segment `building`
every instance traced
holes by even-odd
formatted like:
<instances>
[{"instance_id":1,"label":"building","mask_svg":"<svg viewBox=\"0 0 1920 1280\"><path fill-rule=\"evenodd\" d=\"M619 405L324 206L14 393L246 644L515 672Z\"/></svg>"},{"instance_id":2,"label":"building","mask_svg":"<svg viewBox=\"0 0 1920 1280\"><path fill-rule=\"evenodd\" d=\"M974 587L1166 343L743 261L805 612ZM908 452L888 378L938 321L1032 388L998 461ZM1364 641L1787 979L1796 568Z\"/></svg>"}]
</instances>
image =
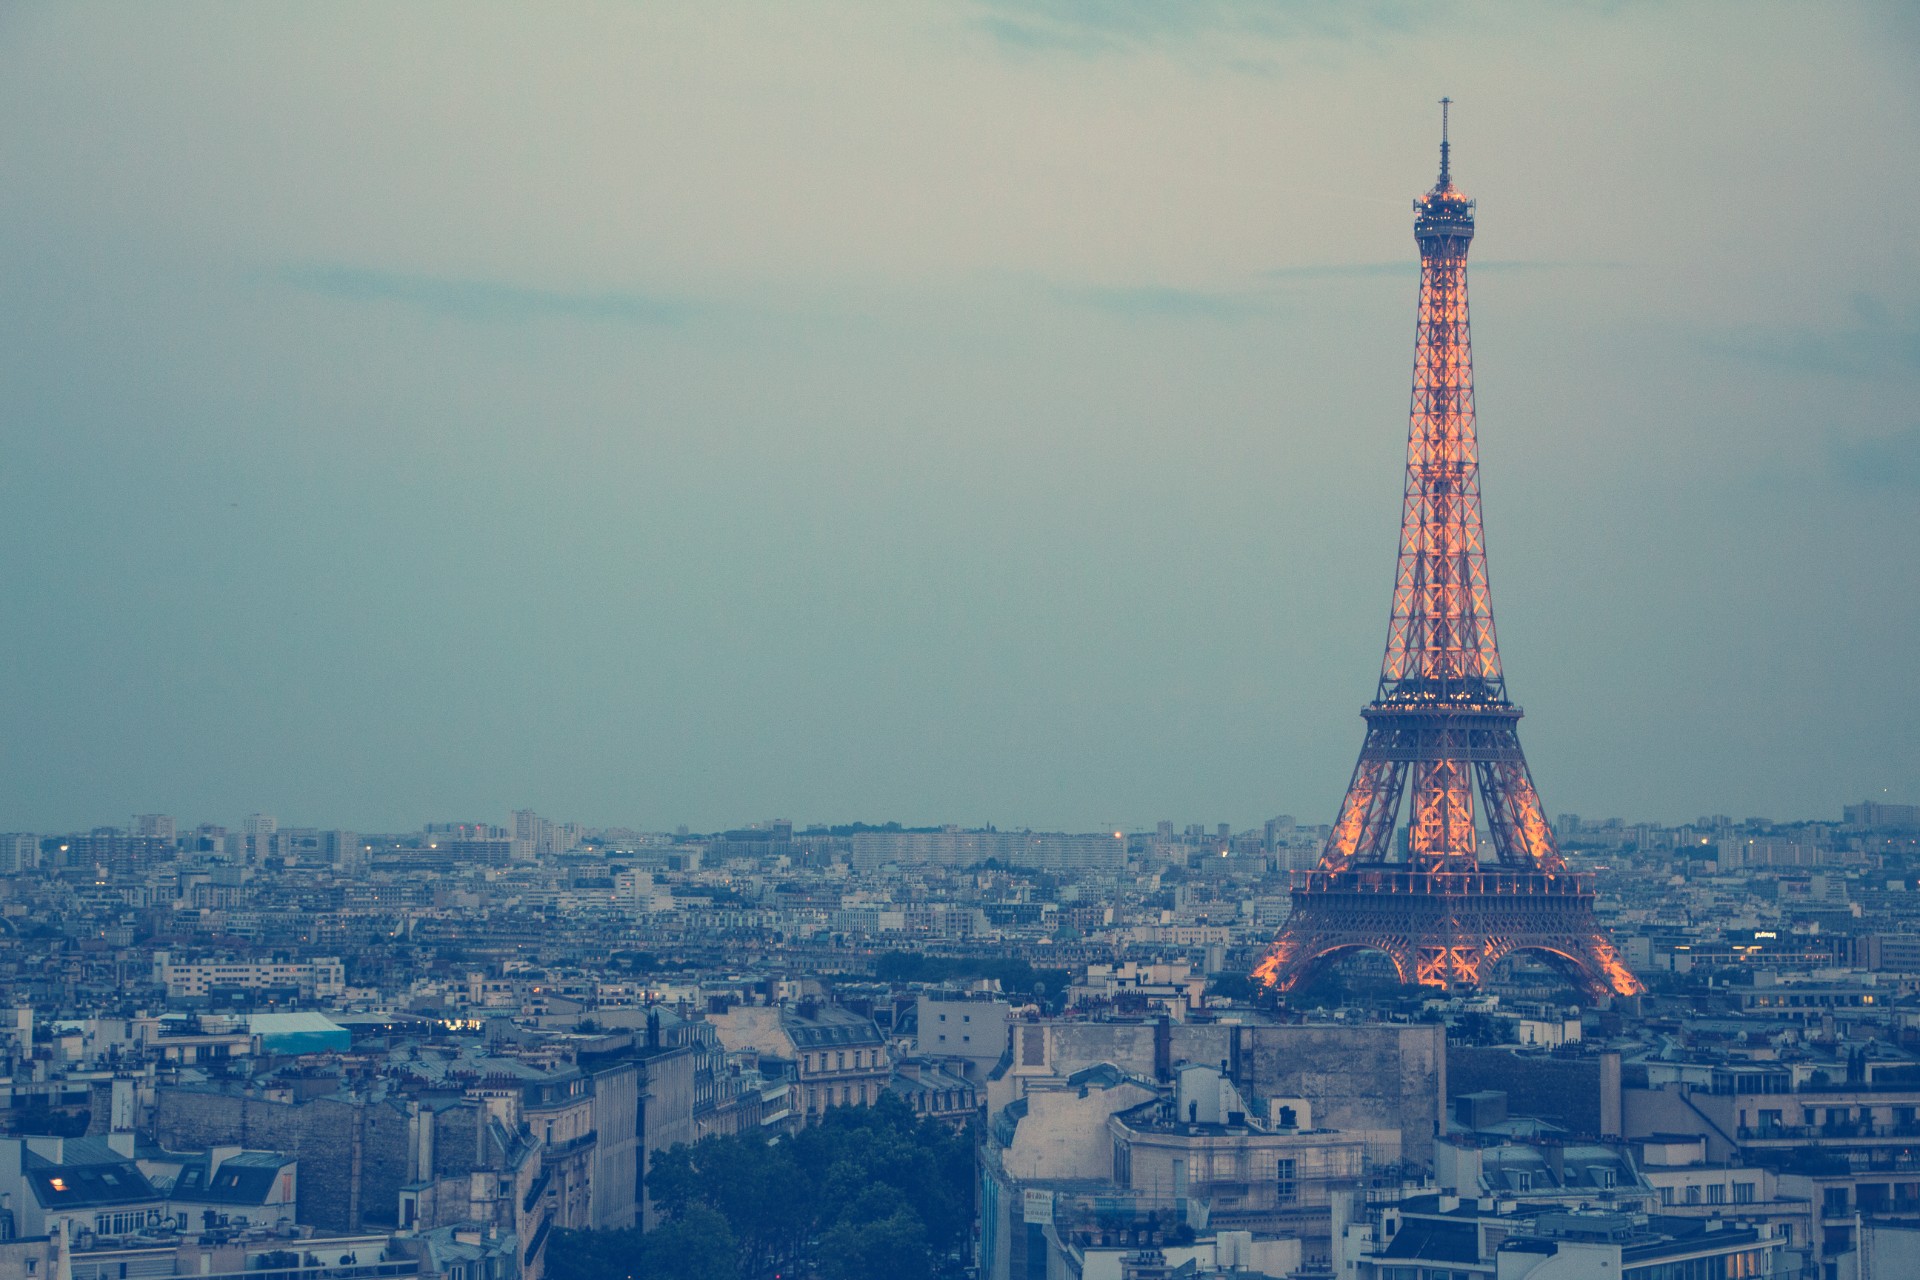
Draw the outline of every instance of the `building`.
<instances>
[{"instance_id":1,"label":"building","mask_svg":"<svg viewBox=\"0 0 1920 1280\"><path fill-rule=\"evenodd\" d=\"M1792 1275L1782 1242L1766 1227L1730 1218L1696 1219L1603 1210L1576 1212L1514 1200L1467 1200L1447 1194L1406 1199L1377 1213L1371 1223L1343 1233L1335 1273L1354 1280L1646 1280L1743 1280Z\"/></svg>"},{"instance_id":2,"label":"building","mask_svg":"<svg viewBox=\"0 0 1920 1280\"><path fill-rule=\"evenodd\" d=\"M132 1134L112 1138L0 1138L0 1195L11 1213L13 1230L20 1236L117 1237L137 1234L174 1222L167 1198L154 1187L133 1157Z\"/></svg>"},{"instance_id":3,"label":"building","mask_svg":"<svg viewBox=\"0 0 1920 1280\"><path fill-rule=\"evenodd\" d=\"M1006 1001L954 998L933 994L920 994L916 1001L916 1049L923 1056L960 1060L969 1079L983 1081L1007 1050L1011 1007Z\"/></svg>"},{"instance_id":4,"label":"building","mask_svg":"<svg viewBox=\"0 0 1920 1280\"><path fill-rule=\"evenodd\" d=\"M805 1123L812 1123L833 1106L872 1106L890 1082L892 1062L884 1040L872 1019L809 1000L796 1005L737 1006L710 1018L722 1043L731 1051L755 1050L763 1056L790 1062L794 1069L795 1111Z\"/></svg>"},{"instance_id":5,"label":"building","mask_svg":"<svg viewBox=\"0 0 1920 1280\"><path fill-rule=\"evenodd\" d=\"M927 1058L908 1058L895 1065L886 1089L899 1097L920 1117L959 1126L979 1117L984 1101L984 1089L965 1075L953 1061Z\"/></svg>"},{"instance_id":6,"label":"building","mask_svg":"<svg viewBox=\"0 0 1920 1280\"><path fill-rule=\"evenodd\" d=\"M296 989L304 999L321 999L339 995L345 989L345 965L337 956L298 961L175 961L167 951L155 951L153 958L153 980L166 988L169 999L202 999L221 989Z\"/></svg>"},{"instance_id":7,"label":"building","mask_svg":"<svg viewBox=\"0 0 1920 1280\"><path fill-rule=\"evenodd\" d=\"M957 830L937 832L878 831L857 833L850 838L850 864L858 871L871 871L887 864L932 864L948 867L967 867L992 861L1003 865L1059 872L1116 872L1126 866L1127 844L1120 832L1080 834Z\"/></svg>"},{"instance_id":8,"label":"building","mask_svg":"<svg viewBox=\"0 0 1920 1280\"><path fill-rule=\"evenodd\" d=\"M1108 1122L1116 1187L1172 1199L1205 1202L1210 1225L1301 1239L1309 1260L1330 1256L1334 1197L1338 1192L1362 1192L1373 1168L1397 1164L1401 1152L1397 1131L1345 1132L1313 1128L1310 1105L1299 1099L1271 1099L1263 1115L1215 1067L1193 1066L1179 1071L1173 1094L1113 1115Z\"/></svg>"},{"instance_id":9,"label":"building","mask_svg":"<svg viewBox=\"0 0 1920 1280\"><path fill-rule=\"evenodd\" d=\"M258 1228L291 1230L297 1221L297 1161L278 1152L246 1151L228 1145L180 1155L161 1153L140 1159L140 1167L166 1195L177 1231Z\"/></svg>"},{"instance_id":10,"label":"building","mask_svg":"<svg viewBox=\"0 0 1920 1280\"><path fill-rule=\"evenodd\" d=\"M1303 1099L1320 1126L1345 1130L1397 1130L1403 1158L1421 1163L1431 1158L1435 1134L1445 1122L1446 1028L1438 1023L1307 1024L1247 1024L1180 1022L1165 1018L1094 1020L1054 1018L1017 1022L1011 1028L1012 1050L1005 1068L990 1075L988 1106L993 1113L1036 1090L1060 1088L1060 1081L1090 1067L1108 1063L1133 1076L1171 1088L1177 1067L1226 1064L1226 1075L1246 1093L1264 1098Z\"/></svg>"}]
</instances>

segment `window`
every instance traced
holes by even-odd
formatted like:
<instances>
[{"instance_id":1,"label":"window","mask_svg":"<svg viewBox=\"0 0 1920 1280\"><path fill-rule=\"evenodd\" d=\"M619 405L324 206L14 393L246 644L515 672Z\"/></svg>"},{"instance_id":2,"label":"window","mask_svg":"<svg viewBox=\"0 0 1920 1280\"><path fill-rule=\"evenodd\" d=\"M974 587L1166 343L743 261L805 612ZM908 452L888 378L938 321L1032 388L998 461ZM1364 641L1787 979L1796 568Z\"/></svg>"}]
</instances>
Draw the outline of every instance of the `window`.
<instances>
[{"instance_id":1,"label":"window","mask_svg":"<svg viewBox=\"0 0 1920 1280\"><path fill-rule=\"evenodd\" d=\"M1669 1207L1675 1204L1676 1197L1675 1188L1671 1186L1663 1186L1659 1188L1662 1207Z\"/></svg>"},{"instance_id":2,"label":"window","mask_svg":"<svg viewBox=\"0 0 1920 1280\"><path fill-rule=\"evenodd\" d=\"M1292 1158L1283 1158L1276 1161L1276 1173L1275 1180L1276 1202L1280 1204L1291 1204L1297 1199L1297 1161Z\"/></svg>"},{"instance_id":3,"label":"window","mask_svg":"<svg viewBox=\"0 0 1920 1280\"><path fill-rule=\"evenodd\" d=\"M1708 1204L1717 1205L1726 1203L1727 1193L1725 1184L1716 1183L1708 1186L1706 1199Z\"/></svg>"},{"instance_id":4,"label":"window","mask_svg":"<svg viewBox=\"0 0 1920 1280\"><path fill-rule=\"evenodd\" d=\"M1755 1184L1751 1182L1737 1181L1732 1184L1732 1201L1737 1204L1749 1204L1755 1201Z\"/></svg>"},{"instance_id":5,"label":"window","mask_svg":"<svg viewBox=\"0 0 1920 1280\"><path fill-rule=\"evenodd\" d=\"M1689 1205L1696 1205L1701 1203L1702 1192L1700 1187L1696 1185L1691 1185L1685 1188L1685 1203Z\"/></svg>"}]
</instances>

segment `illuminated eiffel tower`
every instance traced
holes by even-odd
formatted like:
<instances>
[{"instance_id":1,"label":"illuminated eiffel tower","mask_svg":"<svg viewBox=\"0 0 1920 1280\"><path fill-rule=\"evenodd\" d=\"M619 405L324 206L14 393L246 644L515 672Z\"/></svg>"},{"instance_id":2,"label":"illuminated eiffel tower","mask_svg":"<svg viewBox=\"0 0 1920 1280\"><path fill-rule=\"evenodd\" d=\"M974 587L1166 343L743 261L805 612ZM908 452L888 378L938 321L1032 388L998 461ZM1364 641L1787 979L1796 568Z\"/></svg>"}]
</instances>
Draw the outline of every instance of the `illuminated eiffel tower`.
<instances>
[{"instance_id":1,"label":"illuminated eiffel tower","mask_svg":"<svg viewBox=\"0 0 1920 1280\"><path fill-rule=\"evenodd\" d=\"M1291 915L1255 977L1284 992L1342 952L1371 949L1388 955L1403 982L1440 987L1475 987L1508 954L1531 951L1552 963L1589 997L1642 990L1595 921L1592 877L1568 871L1544 816L1516 732L1522 710L1508 699L1495 637L1481 513L1467 296L1467 256L1474 229L1474 204L1451 181L1445 99L1438 182L1414 204L1414 230L1422 265L1401 540L1388 639L1376 699L1362 711L1368 729L1350 785L1316 870L1294 873ZM1476 797L1491 837L1495 861L1480 861ZM1405 848L1392 847L1403 794L1409 799Z\"/></svg>"}]
</instances>

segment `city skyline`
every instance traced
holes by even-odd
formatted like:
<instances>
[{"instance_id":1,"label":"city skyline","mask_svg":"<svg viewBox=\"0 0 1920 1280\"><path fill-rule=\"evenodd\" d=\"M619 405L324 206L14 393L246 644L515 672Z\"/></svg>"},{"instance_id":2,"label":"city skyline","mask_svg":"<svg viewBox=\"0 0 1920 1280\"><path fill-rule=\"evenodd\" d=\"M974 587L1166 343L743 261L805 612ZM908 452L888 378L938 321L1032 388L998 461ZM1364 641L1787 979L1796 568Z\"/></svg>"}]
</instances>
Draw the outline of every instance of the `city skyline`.
<instances>
[{"instance_id":1,"label":"city skyline","mask_svg":"<svg viewBox=\"0 0 1920 1280\"><path fill-rule=\"evenodd\" d=\"M1915 27L1890 8L1572 12L1307 10L1292 20L1224 2L1164 16L1009 3L726 23L701 14L596 9L592 34L495 13L446 44L439 16L389 16L378 33L320 13L20 11L6 23L8 348L0 381L8 641L5 829L76 830L117 812L334 814L378 830L515 796L592 824L718 830L754 812L1061 830L1148 827L1167 813L1333 821L1353 718L1376 664L1406 395L1407 201L1430 177L1433 99L1455 97L1455 167L1482 202L1476 285L1500 607L1546 813L1818 815L1863 798L1912 799L1920 676L1899 659L1920 621L1912 529L1920 494L1914 255Z\"/></svg>"}]
</instances>

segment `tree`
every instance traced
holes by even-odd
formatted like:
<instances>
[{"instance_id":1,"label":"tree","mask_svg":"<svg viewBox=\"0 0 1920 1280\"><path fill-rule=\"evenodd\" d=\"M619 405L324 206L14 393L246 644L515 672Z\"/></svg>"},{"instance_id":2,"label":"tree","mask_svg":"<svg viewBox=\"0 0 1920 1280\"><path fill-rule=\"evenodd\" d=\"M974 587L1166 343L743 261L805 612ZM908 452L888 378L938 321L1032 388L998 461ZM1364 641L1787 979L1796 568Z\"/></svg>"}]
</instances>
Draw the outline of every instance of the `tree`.
<instances>
[{"instance_id":1,"label":"tree","mask_svg":"<svg viewBox=\"0 0 1920 1280\"><path fill-rule=\"evenodd\" d=\"M821 1242L819 1272L823 1280L932 1280L934 1273L933 1259L921 1221L904 1205L883 1219L863 1223L843 1222L827 1232Z\"/></svg>"},{"instance_id":2,"label":"tree","mask_svg":"<svg viewBox=\"0 0 1920 1280\"><path fill-rule=\"evenodd\" d=\"M1211 975L1207 990L1208 994L1219 996L1233 1000L1250 1001L1254 999L1258 991L1249 975L1233 972L1219 972Z\"/></svg>"},{"instance_id":3,"label":"tree","mask_svg":"<svg viewBox=\"0 0 1920 1280\"><path fill-rule=\"evenodd\" d=\"M549 1247L546 1271L549 1280L740 1280L742 1274L737 1243L725 1218L706 1206L694 1205L682 1217L668 1222L651 1232L566 1230L556 1232Z\"/></svg>"},{"instance_id":4,"label":"tree","mask_svg":"<svg viewBox=\"0 0 1920 1280\"><path fill-rule=\"evenodd\" d=\"M790 1139L771 1144L757 1135L717 1137L656 1155L647 1188L672 1225L690 1224L703 1214L710 1222L699 1234L705 1251L718 1236L711 1219L724 1226L737 1275L760 1277L794 1262L794 1271L817 1270L823 1280L928 1280L954 1272L972 1221L975 1172L973 1139L917 1117L900 1099L889 1093L871 1108L838 1108ZM677 1240L662 1226L634 1250L584 1248L564 1271L557 1256L549 1265L554 1280L662 1280L683 1275L710 1280L708 1273L655 1268L683 1265L655 1252L653 1239ZM682 1255L703 1252L676 1245Z\"/></svg>"}]
</instances>

